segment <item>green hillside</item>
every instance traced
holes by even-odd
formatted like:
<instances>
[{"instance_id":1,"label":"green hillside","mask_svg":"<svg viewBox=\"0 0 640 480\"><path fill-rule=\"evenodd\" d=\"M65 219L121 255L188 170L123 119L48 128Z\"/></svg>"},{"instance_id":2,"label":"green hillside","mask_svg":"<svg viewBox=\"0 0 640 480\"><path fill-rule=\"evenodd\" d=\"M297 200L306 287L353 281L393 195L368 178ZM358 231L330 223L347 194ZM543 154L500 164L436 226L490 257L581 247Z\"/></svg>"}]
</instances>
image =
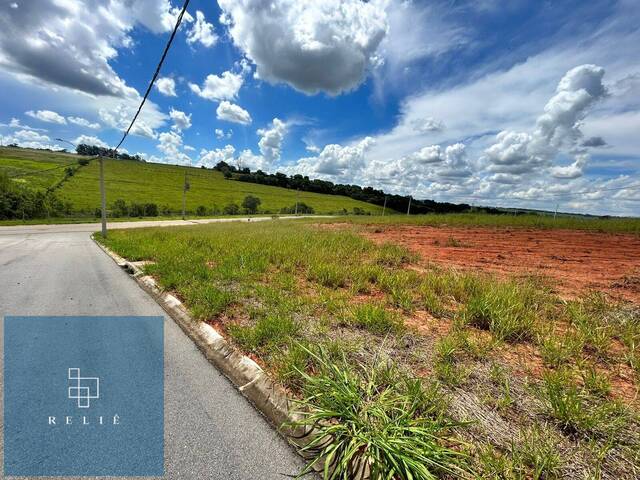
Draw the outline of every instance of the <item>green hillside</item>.
<instances>
[{"instance_id":1,"label":"green hillside","mask_svg":"<svg viewBox=\"0 0 640 480\"><path fill-rule=\"evenodd\" d=\"M105 175L107 194L107 203L110 207L116 199L121 199L129 203L156 203L161 210L168 209L175 213L180 212L182 207L182 190L186 171L191 186L187 196L187 210L194 213L199 206L205 206L208 212L219 211L231 202L240 204L246 195L251 194L259 197L262 201L260 213L277 213L284 207L295 205L297 192L290 189L226 180L220 172L207 169L131 161L105 159ZM63 180L66 165L73 165L76 169L74 175L64 180L56 191L59 198L65 202L70 202L75 213L92 214L100 205L99 182L99 165L97 161L78 167L79 156L23 149L1 148L0 153L0 171L4 171L10 176L22 175L15 180L38 189L48 188ZM308 192L299 192L299 200L314 208L316 213L333 213L346 209L351 212L356 207L372 213L381 213L381 207L342 196L326 195Z\"/></svg>"}]
</instances>

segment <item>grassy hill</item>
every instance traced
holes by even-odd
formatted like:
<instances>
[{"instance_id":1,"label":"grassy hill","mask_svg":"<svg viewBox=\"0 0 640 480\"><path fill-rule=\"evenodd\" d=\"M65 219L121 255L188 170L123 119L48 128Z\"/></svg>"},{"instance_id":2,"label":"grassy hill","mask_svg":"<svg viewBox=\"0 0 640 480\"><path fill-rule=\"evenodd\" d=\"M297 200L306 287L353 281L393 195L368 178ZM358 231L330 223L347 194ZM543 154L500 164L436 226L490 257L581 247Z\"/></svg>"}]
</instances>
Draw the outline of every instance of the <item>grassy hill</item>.
<instances>
[{"instance_id":1,"label":"grassy hill","mask_svg":"<svg viewBox=\"0 0 640 480\"><path fill-rule=\"evenodd\" d=\"M252 194L263 200L259 210L264 213L277 213L282 207L289 207L295 204L297 191L277 187L226 180L220 172L198 168L120 160L105 160L105 176L108 206L118 199L139 203L156 203L160 209L167 208L176 213L181 211L183 182L186 172L191 187L187 195L187 210L194 213L198 206L205 206L207 211L220 210L231 202L240 204L246 195ZM100 204L99 181L99 166L96 160L87 165L78 167L77 160L80 156L24 149L0 148L0 170L13 177L20 175L15 180L37 189L44 189L63 182L56 190L58 195L63 201L72 203L74 212L92 214ZM326 195L308 192L299 192L298 200L314 208L316 213L333 213L344 209L351 211L357 207L374 214L382 211L381 207L342 196ZM63 181L67 164L77 168L74 175Z\"/></svg>"}]
</instances>

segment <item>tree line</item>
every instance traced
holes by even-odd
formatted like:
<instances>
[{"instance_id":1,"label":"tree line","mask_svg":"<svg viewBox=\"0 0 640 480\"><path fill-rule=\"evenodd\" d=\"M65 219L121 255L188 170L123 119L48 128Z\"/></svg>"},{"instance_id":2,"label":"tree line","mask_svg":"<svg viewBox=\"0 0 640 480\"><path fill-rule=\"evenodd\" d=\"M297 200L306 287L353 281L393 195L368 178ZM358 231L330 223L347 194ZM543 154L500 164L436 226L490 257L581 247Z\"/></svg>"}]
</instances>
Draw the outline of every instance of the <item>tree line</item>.
<instances>
[{"instance_id":1,"label":"tree line","mask_svg":"<svg viewBox=\"0 0 640 480\"><path fill-rule=\"evenodd\" d=\"M99 155L104 157L115 158L123 160L130 160L144 162L144 160L138 155L130 155L126 153L118 152L117 151L114 157L114 150L112 149L101 147L94 145L83 144L79 144L76 148L76 152L78 155L91 156L97 156Z\"/></svg>"},{"instance_id":2,"label":"tree line","mask_svg":"<svg viewBox=\"0 0 640 480\"><path fill-rule=\"evenodd\" d=\"M346 196L358 200L381 206L385 205L385 198L387 208L402 212L406 211L409 204L409 196L389 194L381 190L370 187L362 187L358 185L340 184L318 179L312 180L307 176L298 174L290 176L283 173L268 174L260 170L253 172L248 168L239 169L221 160L212 169L222 172L226 178L244 182L261 184L316 193ZM472 209L471 205L464 203L458 204L428 200L411 199L411 214L467 212ZM480 208L474 207L476 211L481 210L490 213L499 213L498 210L484 207Z\"/></svg>"}]
</instances>

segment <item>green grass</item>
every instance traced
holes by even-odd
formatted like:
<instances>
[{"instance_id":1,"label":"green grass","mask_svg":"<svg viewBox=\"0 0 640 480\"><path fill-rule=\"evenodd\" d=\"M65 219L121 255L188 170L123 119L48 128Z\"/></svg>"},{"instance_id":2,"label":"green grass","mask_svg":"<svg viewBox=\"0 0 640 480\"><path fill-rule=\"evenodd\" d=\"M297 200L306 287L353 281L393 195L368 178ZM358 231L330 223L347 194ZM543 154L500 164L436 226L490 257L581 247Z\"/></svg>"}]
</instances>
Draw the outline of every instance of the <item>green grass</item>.
<instances>
[{"instance_id":1,"label":"green grass","mask_svg":"<svg viewBox=\"0 0 640 480\"><path fill-rule=\"evenodd\" d=\"M106 159L104 162L107 202L109 208L116 199L122 199L129 203L156 203L160 208L165 207L175 214L182 211L182 192L185 172L188 176L191 188L187 195L186 209L193 214L199 206L204 206L211 212L214 208L220 212L229 202L240 205L245 196L251 194L259 197L262 202L259 210L265 213L278 213L282 207L290 207L295 204L296 198L310 206L319 214L336 213L345 208L350 213L356 206L373 214L382 213L382 207L340 196L303 192L271 186L225 180L222 173L207 169L131 161ZM9 176L27 173L40 173L23 177L19 181L37 189L47 188L60 181L64 175L64 168L48 171L45 170L70 163L77 165L78 156L23 149L0 148L0 171L6 171ZM57 191L61 199L72 204L74 211L92 214L100 205L99 180L99 163L93 160L89 165L83 167Z\"/></svg>"},{"instance_id":2,"label":"green grass","mask_svg":"<svg viewBox=\"0 0 640 480\"><path fill-rule=\"evenodd\" d=\"M452 214L402 215L390 215L383 217L352 217L344 219L342 221L360 225L372 225L383 229L385 224L390 226L402 224L417 226L489 227L498 228L505 228L509 227L543 229L566 229L621 233L640 234L640 218L612 218L560 215L554 219L552 215L541 214L503 215L492 215L481 213L450 213ZM450 239L447 246L465 247L463 243Z\"/></svg>"},{"instance_id":3,"label":"green grass","mask_svg":"<svg viewBox=\"0 0 640 480\"><path fill-rule=\"evenodd\" d=\"M307 468L300 473L299 478L312 471L314 465L320 465L325 480L358 478L358 474L368 469L371 480L399 479L404 480L441 478L445 475L462 476L466 473L465 455L446 445L454 443L450 432L456 425L439 410L440 403L437 390L425 390L420 383L406 377L386 363L350 367L346 361L335 362L320 349L319 353L310 352L319 368L315 376L300 372L304 378L303 399L300 403L302 419L293 425L297 427L314 427L311 440L302 450L310 457Z\"/></svg>"},{"instance_id":4,"label":"green grass","mask_svg":"<svg viewBox=\"0 0 640 480\"><path fill-rule=\"evenodd\" d=\"M375 243L358 234L360 228L331 229L319 228L316 220L213 224L188 227L112 230L105 244L127 259L155 261L144 268L162 285L182 299L195 317L215 322L240 351L258 358L266 371L298 398L305 398L310 411L329 416L336 433L336 451L347 470L365 454L383 466L392 460L376 450L354 452L347 447L352 442L385 440L374 432L386 425L400 432L415 421L433 423L432 413L417 413L404 403L405 392L394 389L399 377L370 371L382 361L425 389L434 382L453 397L465 391L464 399L478 399L471 409L490 408L488 416L499 415L514 432L525 431L533 438L548 427L549 437L534 442L525 437L513 445L500 445L497 450L471 452L480 470L474 478L555 478L559 467L550 442L560 439L593 460L582 441L599 442L606 440L631 450L637 446L629 440L640 431L625 408L612 397L617 387L611 379L624 364L636 365L640 338L640 317L635 307L612 305L598 294L568 302L557 297L539 279L501 278L477 272L450 270L417 263L417 258L401 246ZM502 359L504 353L542 358L541 371L530 377ZM339 395L365 395L352 403L354 410L327 409L336 388ZM436 432L436 444L446 448L449 434L465 439L465 425L448 432ZM412 414L397 425L397 412L388 410L387 395ZM592 332L604 328L606 341L619 343L615 354L603 355L608 345ZM640 463L624 453L623 473ZM366 407L375 408L374 425L365 423ZM491 423L478 426L477 434L490 437ZM413 478L425 478L442 473L436 467ZM409 449L415 438L397 443ZM438 449L424 463L440 458ZM412 462L424 452L419 451L407 459ZM413 395L426 396L413 386ZM318 360L318 348L327 354ZM310 395L312 383L318 396Z\"/></svg>"}]
</instances>

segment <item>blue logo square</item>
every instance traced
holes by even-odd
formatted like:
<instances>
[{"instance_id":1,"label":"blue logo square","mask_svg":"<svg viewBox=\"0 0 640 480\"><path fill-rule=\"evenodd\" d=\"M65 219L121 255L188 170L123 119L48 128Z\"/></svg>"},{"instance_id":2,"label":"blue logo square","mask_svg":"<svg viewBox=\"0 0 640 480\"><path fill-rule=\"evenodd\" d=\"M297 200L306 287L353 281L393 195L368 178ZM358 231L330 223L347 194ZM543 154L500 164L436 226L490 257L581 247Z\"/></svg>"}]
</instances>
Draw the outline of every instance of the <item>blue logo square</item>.
<instances>
[{"instance_id":1,"label":"blue logo square","mask_svg":"<svg viewBox=\"0 0 640 480\"><path fill-rule=\"evenodd\" d=\"M21 317L13 316L4 318L4 474L14 476L160 476L164 475L163 346L163 317Z\"/></svg>"}]
</instances>

